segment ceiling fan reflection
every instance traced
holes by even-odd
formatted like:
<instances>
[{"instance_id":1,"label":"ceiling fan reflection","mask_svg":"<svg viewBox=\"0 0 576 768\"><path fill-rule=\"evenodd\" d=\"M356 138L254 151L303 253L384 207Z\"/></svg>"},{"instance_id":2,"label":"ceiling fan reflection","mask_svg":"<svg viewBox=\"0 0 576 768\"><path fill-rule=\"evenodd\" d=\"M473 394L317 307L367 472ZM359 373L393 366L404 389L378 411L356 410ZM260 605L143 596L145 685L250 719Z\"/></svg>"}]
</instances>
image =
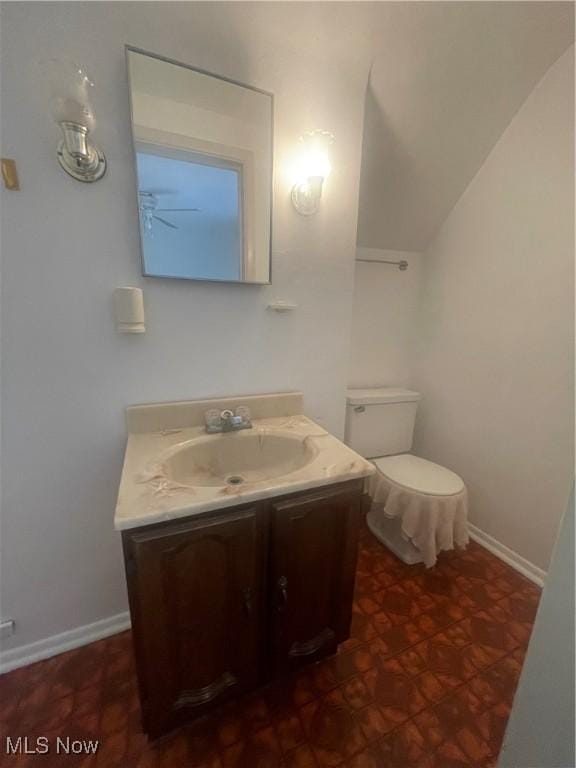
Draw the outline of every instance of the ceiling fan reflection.
<instances>
[{"instance_id":1,"label":"ceiling fan reflection","mask_svg":"<svg viewBox=\"0 0 576 768\"><path fill-rule=\"evenodd\" d=\"M139 192L139 208L142 220L143 228L146 233L151 233L153 228L153 220L159 221L163 225L172 229L179 229L179 227L166 219L157 214L162 213L185 212L189 213L194 212L201 212L200 208L159 208L157 195L152 192L143 190Z\"/></svg>"}]
</instances>

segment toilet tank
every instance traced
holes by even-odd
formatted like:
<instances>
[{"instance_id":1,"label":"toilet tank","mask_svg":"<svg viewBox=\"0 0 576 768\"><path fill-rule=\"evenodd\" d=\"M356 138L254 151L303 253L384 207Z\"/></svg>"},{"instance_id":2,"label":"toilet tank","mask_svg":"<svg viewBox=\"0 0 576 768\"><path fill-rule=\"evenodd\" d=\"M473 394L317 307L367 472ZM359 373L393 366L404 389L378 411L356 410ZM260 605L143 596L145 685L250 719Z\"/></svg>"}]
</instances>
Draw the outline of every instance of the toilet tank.
<instances>
[{"instance_id":1,"label":"toilet tank","mask_svg":"<svg viewBox=\"0 0 576 768\"><path fill-rule=\"evenodd\" d=\"M415 419L420 393L408 389L384 387L371 389L349 389L347 395L345 441L351 448L366 458L372 458L409 452L412 446Z\"/></svg>"}]
</instances>

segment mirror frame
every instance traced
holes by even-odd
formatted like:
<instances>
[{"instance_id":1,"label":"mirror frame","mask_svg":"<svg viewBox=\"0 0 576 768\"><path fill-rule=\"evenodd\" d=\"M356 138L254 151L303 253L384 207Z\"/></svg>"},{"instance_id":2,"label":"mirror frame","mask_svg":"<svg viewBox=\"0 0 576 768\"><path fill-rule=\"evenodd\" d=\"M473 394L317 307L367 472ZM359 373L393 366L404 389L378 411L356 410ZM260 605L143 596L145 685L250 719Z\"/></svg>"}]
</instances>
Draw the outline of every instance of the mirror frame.
<instances>
[{"instance_id":1,"label":"mirror frame","mask_svg":"<svg viewBox=\"0 0 576 768\"><path fill-rule=\"evenodd\" d=\"M271 170L270 187L270 208L269 229L270 233L268 255L268 281L225 280L197 277L189 277L169 275L159 275L147 273L144 257L144 249L139 208L137 212L138 229L142 270L142 275L147 278L194 281L231 285L241 285L264 286L272 284L272 253L273 231L274 181L274 94L268 91L216 73L197 67L131 45L125 44L126 71L128 84L131 140L136 185L136 201L138 201L139 185L137 166L137 150L133 127L134 123L132 92L130 79L129 58L129 53L137 53L152 58L230 83L270 97L270 166ZM244 228L244 220L241 227Z\"/></svg>"}]
</instances>

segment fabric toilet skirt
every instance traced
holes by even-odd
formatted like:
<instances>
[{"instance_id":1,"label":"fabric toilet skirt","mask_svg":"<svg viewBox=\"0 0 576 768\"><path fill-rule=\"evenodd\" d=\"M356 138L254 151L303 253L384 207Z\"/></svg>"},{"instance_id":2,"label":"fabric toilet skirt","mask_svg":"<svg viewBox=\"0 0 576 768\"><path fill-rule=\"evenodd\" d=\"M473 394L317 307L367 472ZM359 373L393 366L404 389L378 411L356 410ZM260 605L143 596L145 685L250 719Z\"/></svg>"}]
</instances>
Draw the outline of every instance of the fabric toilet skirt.
<instances>
[{"instance_id":1,"label":"fabric toilet skirt","mask_svg":"<svg viewBox=\"0 0 576 768\"><path fill-rule=\"evenodd\" d=\"M372 499L372 506L368 514L368 524L374 534L386 544L392 543L391 548L406 562L423 562L428 568L435 564L439 552L465 546L469 543L467 520L468 514L468 502L466 488L454 495L442 496L420 493L397 484L377 472L369 478L368 492ZM400 532L405 541L410 543L417 552L411 555L411 546L398 551L398 547L393 545L394 529ZM390 525L394 521L397 525Z\"/></svg>"}]
</instances>

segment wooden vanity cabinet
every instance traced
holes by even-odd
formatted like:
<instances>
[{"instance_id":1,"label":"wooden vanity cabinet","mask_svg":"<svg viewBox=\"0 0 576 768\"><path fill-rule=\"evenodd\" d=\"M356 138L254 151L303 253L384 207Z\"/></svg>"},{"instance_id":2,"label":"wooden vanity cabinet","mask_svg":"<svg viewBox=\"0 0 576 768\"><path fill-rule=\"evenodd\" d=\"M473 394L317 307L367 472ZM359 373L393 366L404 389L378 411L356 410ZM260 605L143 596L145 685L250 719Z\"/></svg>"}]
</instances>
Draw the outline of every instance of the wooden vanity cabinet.
<instances>
[{"instance_id":1,"label":"wooden vanity cabinet","mask_svg":"<svg viewBox=\"0 0 576 768\"><path fill-rule=\"evenodd\" d=\"M123 541L135 653L144 728L152 739L228 700L335 651L338 643L348 638L364 481L355 480L317 489L124 531Z\"/></svg>"},{"instance_id":2,"label":"wooden vanity cabinet","mask_svg":"<svg viewBox=\"0 0 576 768\"><path fill-rule=\"evenodd\" d=\"M209 517L197 517L125 532L123 537L135 650L144 727L153 738L195 715L203 714L214 703L254 688L260 680L260 660L263 652L264 594L266 547L264 509L248 507Z\"/></svg>"},{"instance_id":3,"label":"wooden vanity cabinet","mask_svg":"<svg viewBox=\"0 0 576 768\"><path fill-rule=\"evenodd\" d=\"M274 500L270 506L270 548L269 587L273 595L273 606L270 612L270 646L273 676L279 676L309 662L336 651L338 644L348 638L350 625L355 573L361 501L361 490L347 490L337 486L314 493Z\"/></svg>"}]
</instances>

